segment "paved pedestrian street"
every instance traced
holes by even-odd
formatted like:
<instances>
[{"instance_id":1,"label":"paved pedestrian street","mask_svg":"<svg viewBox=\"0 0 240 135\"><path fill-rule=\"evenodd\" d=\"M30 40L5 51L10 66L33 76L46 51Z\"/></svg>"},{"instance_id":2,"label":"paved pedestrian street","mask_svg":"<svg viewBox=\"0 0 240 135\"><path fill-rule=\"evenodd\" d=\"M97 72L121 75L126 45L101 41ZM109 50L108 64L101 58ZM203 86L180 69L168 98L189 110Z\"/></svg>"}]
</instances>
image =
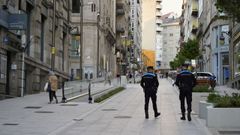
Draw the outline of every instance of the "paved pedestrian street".
<instances>
[{"instance_id":1,"label":"paved pedestrian street","mask_svg":"<svg viewBox=\"0 0 240 135\"><path fill-rule=\"evenodd\" d=\"M162 115L158 118L154 118L152 108L149 108L150 113L150 117L147 121L144 116L144 112L143 108L144 102L144 97L143 92L139 84L129 84L126 90L119 94L102 104L94 111L85 117L80 117L79 120L65 127L63 127L51 133L51 134L68 135L208 135L209 133L206 127L198 120L197 116L193 116L193 120L191 122L185 121L180 121L180 113L178 96L176 88L172 87L168 80L162 79L160 82L158 93L158 108Z\"/></svg>"},{"instance_id":2,"label":"paved pedestrian street","mask_svg":"<svg viewBox=\"0 0 240 135\"><path fill-rule=\"evenodd\" d=\"M195 114L193 116L193 120L190 122L180 120L180 110L177 89L171 86L170 80L160 79L159 82L160 83L158 93L158 108L161 113L160 118L154 118L151 102L149 110L150 118L147 120L144 115L144 97L142 89L139 84L128 84L126 90L99 104L95 103L90 105L86 102L70 102L66 104L48 104L48 94L44 93L36 94L23 97L0 101L0 135L80 135L209 135L208 131L204 124L202 124Z\"/></svg>"}]
</instances>

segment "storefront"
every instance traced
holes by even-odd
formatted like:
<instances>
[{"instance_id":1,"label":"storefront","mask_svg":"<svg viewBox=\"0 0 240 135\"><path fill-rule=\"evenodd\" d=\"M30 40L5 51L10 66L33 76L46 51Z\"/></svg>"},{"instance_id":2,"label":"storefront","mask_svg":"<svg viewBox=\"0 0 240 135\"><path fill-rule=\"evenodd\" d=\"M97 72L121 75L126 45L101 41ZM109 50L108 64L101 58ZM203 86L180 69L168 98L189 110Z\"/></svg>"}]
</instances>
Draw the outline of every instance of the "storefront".
<instances>
[{"instance_id":1,"label":"storefront","mask_svg":"<svg viewBox=\"0 0 240 135\"><path fill-rule=\"evenodd\" d=\"M213 55L212 53L213 58L212 61L213 63L212 70L215 76L216 76L217 82L220 85L224 85L228 83L230 77L229 58L229 39L230 37L228 33L229 29L229 26L227 25L222 25L215 27L213 30L214 36L213 34L212 43L214 44Z\"/></svg>"}]
</instances>

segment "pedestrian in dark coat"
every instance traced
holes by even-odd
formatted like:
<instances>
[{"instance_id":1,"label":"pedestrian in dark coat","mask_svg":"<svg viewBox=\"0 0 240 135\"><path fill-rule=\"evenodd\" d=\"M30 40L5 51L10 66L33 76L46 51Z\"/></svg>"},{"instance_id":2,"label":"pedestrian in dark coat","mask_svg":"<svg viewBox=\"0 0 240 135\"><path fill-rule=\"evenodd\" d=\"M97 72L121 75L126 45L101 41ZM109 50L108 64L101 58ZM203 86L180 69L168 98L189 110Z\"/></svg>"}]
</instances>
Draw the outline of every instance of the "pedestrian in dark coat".
<instances>
[{"instance_id":1,"label":"pedestrian in dark coat","mask_svg":"<svg viewBox=\"0 0 240 135\"><path fill-rule=\"evenodd\" d=\"M186 110L185 107L185 97L187 101L187 116L189 121L191 121L192 102L192 90L195 85L196 85L196 81L195 77L191 72L187 70L187 65L183 65L182 68L183 68L181 72L177 75L175 84L177 85L180 91L179 97L181 104L181 111L182 115L181 120L186 120L185 115Z\"/></svg>"},{"instance_id":2,"label":"pedestrian in dark coat","mask_svg":"<svg viewBox=\"0 0 240 135\"><path fill-rule=\"evenodd\" d=\"M157 102L157 92L159 84L156 74L153 73L153 68L154 67L150 66L147 68L148 72L143 75L141 81L141 86L143 89L145 96L145 108L144 106L145 112L145 118L148 119L149 117L148 111L149 101L151 97L154 112L154 116L157 117L161 114L158 112L157 105L156 100Z\"/></svg>"}]
</instances>

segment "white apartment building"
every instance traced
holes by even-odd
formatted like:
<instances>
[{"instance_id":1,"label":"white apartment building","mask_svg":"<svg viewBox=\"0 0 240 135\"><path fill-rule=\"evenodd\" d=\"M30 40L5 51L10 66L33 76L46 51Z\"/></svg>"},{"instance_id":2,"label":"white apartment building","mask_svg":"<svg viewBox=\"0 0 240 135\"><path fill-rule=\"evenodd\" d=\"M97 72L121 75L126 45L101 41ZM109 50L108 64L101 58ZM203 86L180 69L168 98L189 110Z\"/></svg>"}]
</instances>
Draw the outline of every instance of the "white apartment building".
<instances>
[{"instance_id":1,"label":"white apartment building","mask_svg":"<svg viewBox=\"0 0 240 135\"><path fill-rule=\"evenodd\" d=\"M154 66L157 70L155 57L156 53L156 45L160 42L161 38L161 34L162 28L160 27L162 22L161 21L162 11L161 13L162 8L162 4L161 6L162 0L151 0L153 1L147 0L143 0L143 5L142 27L142 47L144 56L146 56L148 60L147 63L149 63L144 65L146 66L150 66L148 65Z\"/></svg>"},{"instance_id":2,"label":"white apartment building","mask_svg":"<svg viewBox=\"0 0 240 135\"><path fill-rule=\"evenodd\" d=\"M169 63L174 59L178 51L179 47L180 31L179 18L175 18L177 17L177 15L173 13L169 13L165 15L164 15L161 17L162 25L160 26L161 30L161 34L158 40L158 38L157 37L156 54L156 64L158 68L159 69L164 72L170 70L170 68L171 68Z\"/></svg>"}]
</instances>

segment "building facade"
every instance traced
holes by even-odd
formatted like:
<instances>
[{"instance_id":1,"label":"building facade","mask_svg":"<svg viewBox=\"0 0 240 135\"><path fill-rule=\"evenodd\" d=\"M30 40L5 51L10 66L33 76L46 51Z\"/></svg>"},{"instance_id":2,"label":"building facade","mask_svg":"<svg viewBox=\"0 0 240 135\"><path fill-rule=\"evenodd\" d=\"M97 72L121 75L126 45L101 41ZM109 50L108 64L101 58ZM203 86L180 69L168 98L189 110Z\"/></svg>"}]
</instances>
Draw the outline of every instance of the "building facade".
<instances>
[{"instance_id":1,"label":"building facade","mask_svg":"<svg viewBox=\"0 0 240 135\"><path fill-rule=\"evenodd\" d=\"M116 37L115 35L116 31L116 0L102 0L104 1L96 0L83 0L82 7L79 0L72 0L72 17L71 15L72 21L72 39L70 67L69 71L72 77L76 79L84 79L84 74L88 72L92 72L93 78L105 77L106 72L111 71L115 75L117 71L116 66L116 53L115 49ZM80 33L84 33L81 35Z\"/></svg>"},{"instance_id":2,"label":"building facade","mask_svg":"<svg viewBox=\"0 0 240 135\"><path fill-rule=\"evenodd\" d=\"M142 34L141 36L142 30L142 0L131 0L131 31L133 38L133 43L131 48L132 50L130 55L131 55L130 61L131 61L133 67L133 64L138 64L136 65L141 66L141 60L142 44L141 46L142 40Z\"/></svg>"},{"instance_id":3,"label":"building facade","mask_svg":"<svg viewBox=\"0 0 240 135\"><path fill-rule=\"evenodd\" d=\"M198 23L198 0L183 0L182 10L182 14L180 19L181 29L181 42L186 42L190 39L195 39L196 37L196 33L198 29L199 24Z\"/></svg>"},{"instance_id":4,"label":"building facade","mask_svg":"<svg viewBox=\"0 0 240 135\"><path fill-rule=\"evenodd\" d=\"M162 27L161 35L161 39L162 40L156 41L160 43L156 45L156 63L158 67L162 72L166 72L170 70L171 69L170 65L170 61L173 61L179 49L180 30L179 19L176 14L172 13L167 13L169 14L164 15L161 17L162 23L161 27Z\"/></svg>"},{"instance_id":5,"label":"building facade","mask_svg":"<svg viewBox=\"0 0 240 135\"><path fill-rule=\"evenodd\" d=\"M70 40L69 37L70 37L68 29L70 21L69 15L70 17L69 7L70 3L66 0L62 1L56 1L52 2L47 0L2 0L0 3L1 7L0 12L3 17L0 16L1 22L7 22L0 25L0 35L1 39L4 39L4 42L0 42L0 55L1 63L0 69L1 73L0 84L0 93L4 95L13 96L13 97L36 93L43 91L43 87L47 79L49 70L53 70L59 78L60 82L68 79L68 52ZM10 16L13 16L13 20L9 20Z\"/></svg>"},{"instance_id":6,"label":"building facade","mask_svg":"<svg viewBox=\"0 0 240 135\"><path fill-rule=\"evenodd\" d=\"M240 71L240 23L238 23L232 20L230 20L230 29L232 30L230 36L231 34L231 40L229 48L230 48L229 52L230 68L230 80L229 86L233 88L240 89Z\"/></svg>"},{"instance_id":7,"label":"building facade","mask_svg":"<svg viewBox=\"0 0 240 135\"><path fill-rule=\"evenodd\" d=\"M160 19L162 15L161 11L162 7L161 2L162 4L162 0L155 0L151 1L147 0L143 0L143 4L142 11L143 11L142 18L142 48L143 56L148 58L150 60L148 63L155 67L156 66L156 62L155 57L156 53L155 48L156 50L156 41L161 38L161 32L162 28L160 27L161 23ZM146 63L143 64L146 66L151 66ZM154 56L153 58L151 57Z\"/></svg>"},{"instance_id":8,"label":"building facade","mask_svg":"<svg viewBox=\"0 0 240 135\"><path fill-rule=\"evenodd\" d=\"M199 29L197 35L199 38L199 42L200 50L202 55L199 58L199 65L198 70L200 71L211 72L216 76L217 82L218 84L223 85L227 84L230 78L229 57L229 41L230 37L228 33L229 33L229 20L223 19L226 15L223 13L219 13L215 6L216 0L207 1L201 0L199 0Z\"/></svg>"},{"instance_id":9,"label":"building facade","mask_svg":"<svg viewBox=\"0 0 240 135\"><path fill-rule=\"evenodd\" d=\"M130 27L131 18L130 14L131 2L133 1L127 0L117 0L116 3L116 49L117 59L116 57L117 65L117 74L125 75L130 68L130 50L132 47L132 34L130 30L131 26Z\"/></svg>"}]
</instances>

